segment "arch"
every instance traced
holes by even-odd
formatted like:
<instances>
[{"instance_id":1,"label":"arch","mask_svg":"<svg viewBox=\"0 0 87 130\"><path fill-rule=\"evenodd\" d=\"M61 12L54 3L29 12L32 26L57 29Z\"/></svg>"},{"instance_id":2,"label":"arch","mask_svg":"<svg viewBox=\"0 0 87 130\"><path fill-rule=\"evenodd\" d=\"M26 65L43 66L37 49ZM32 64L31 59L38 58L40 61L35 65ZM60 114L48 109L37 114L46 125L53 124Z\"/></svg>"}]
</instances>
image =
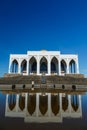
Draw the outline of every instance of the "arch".
<instances>
[{"instance_id":1,"label":"arch","mask_svg":"<svg viewBox=\"0 0 87 130\"><path fill-rule=\"evenodd\" d=\"M55 114L53 115L57 115L58 114L60 109L59 104L59 94L57 95L51 95L51 106L52 112Z\"/></svg>"},{"instance_id":2,"label":"arch","mask_svg":"<svg viewBox=\"0 0 87 130\"><path fill-rule=\"evenodd\" d=\"M53 57L51 61L51 73L57 73L58 75L58 61L56 57Z\"/></svg>"},{"instance_id":3,"label":"arch","mask_svg":"<svg viewBox=\"0 0 87 130\"><path fill-rule=\"evenodd\" d=\"M34 111L35 113L36 105L36 94L30 95L28 93L28 100L27 105L27 109L31 116L32 114L33 116Z\"/></svg>"},{"instance_id":4,"label":"arch","mask_svg":"<svg viewBox=\"0 0 87 130\"><path fill-rule=\"evenodd\" d=\"M29 72L32 73L36 73L37 71L37 62L34 56L30 59L29 64Z\"/></svg>"},{"instance_id":5,"label":"arch","mask_svg":"<svg viewBox=\"0 0 87 130\"><path fill-rule=\"evenodd\" d=\"M18 73L18 61L15 59L14 59L11 64L11 73Z\"/></svg>"},{"instance_id":6,"label":"arch","mask_svg":"<svg viewBox=\"0 0 87 130\"><path fill-rule=\"evenodd\" d=\"M71 98L71 104L74 111L77 111L79 107L79 100L78 95L72 95Z\"/></svg>"},{"instance_id":7,"label":"arch","mask_svg":"<svg viewBox=\"0 0 87 130\"><path fill-rule=\"evenodd\" d=\"M21 63L21 73L26 73L27 71L27 61L24 59Z\"/></svg>"},{"instance_id":8,"label":"arch","mask_svg":"<svg viewBox=\"0 0 87 130\"><path fill-rule=\"evenodd\" d=\"M39 106L40 112L43 114L41 115L45 115L48 109L48 95L42 96L44 95L40 95L39 100Z\"/></svg>"},{"instance_id":9,"label":"arch","mask_svg":"<svg viewBox=\"0 0 87 130\"><path fill-rule=\"evenodd\" d=\"M66 94L63 98L62 96L62 108L65 112L68 108L68 96Z\"/></svg>"},{"instance_id":10,"label":"arch","mask_svg":"<svg viewBox=\"0 0 87 130\"><path fill-rule=\"evenodd\" d=\"M65 60L62 59L61 62L61 73L62 75L66 74L67 65L66 64Z\"/></svg>"},{"instance_id":11,"label":"arch","mask_svg":"<svg viewBox=\"0 0 87 130\"><path fill-rule=\"evenodd\" d=\"M25 96L22 96L22 93L19 97L19 108L23 111L25 107Z\"/></svg>"},{"instance_id":12,"label":"arch","mask_svg":"<svg viewBox=\"0 0 87 130\"><path fill-rule=\"evenodd\" d=\"M69 73L76 73L76 64L74 60L72 59L69 64Z\"/></svg>"},{"instance_id":13,"label":"arch","mask_svg":"<svg viewBox=\"0 0 87 130\"><path fill-rule=\"evenodd\" d=\"M40 61L40 73L44 73L42 72L47 73L48 73L48 64L46 63L48 63L46 58L44 57L42 57Z\"/></svg>"},{"instance_id":14,"label":"arch","mask_svg":"<svg viewBox=\"0 0 87 130\"><path fill-rule=\"evenodd\" d=\"M16 104L16 95L14 94L10 94L8 97L8 104L9 108L11 111L15 108Z\"/></svg>"}]
</instances>

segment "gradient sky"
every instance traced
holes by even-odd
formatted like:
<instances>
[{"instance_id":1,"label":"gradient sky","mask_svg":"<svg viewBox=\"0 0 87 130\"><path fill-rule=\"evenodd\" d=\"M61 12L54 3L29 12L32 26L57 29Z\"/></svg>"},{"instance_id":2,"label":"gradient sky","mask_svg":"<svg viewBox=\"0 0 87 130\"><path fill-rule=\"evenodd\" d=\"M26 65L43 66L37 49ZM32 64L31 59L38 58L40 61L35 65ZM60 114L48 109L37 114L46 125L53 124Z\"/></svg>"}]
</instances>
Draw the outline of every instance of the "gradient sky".
<instances>
[{"instance_id":1,"label":"gradient sky","mask_svg":"<svg viewBox=\"0 0 87 130\"><path fill-rule=\"evenodd\" d=\"M0 0L0 76L3 76L3 74L8 72L9 56L11 54L26 54L28 50L44 50L42 49L49 50L57 50L61 51L62 54L78 54L79 58L80 69L80 73L87 75L87 0Z\"/></svg>"}]
</instances>

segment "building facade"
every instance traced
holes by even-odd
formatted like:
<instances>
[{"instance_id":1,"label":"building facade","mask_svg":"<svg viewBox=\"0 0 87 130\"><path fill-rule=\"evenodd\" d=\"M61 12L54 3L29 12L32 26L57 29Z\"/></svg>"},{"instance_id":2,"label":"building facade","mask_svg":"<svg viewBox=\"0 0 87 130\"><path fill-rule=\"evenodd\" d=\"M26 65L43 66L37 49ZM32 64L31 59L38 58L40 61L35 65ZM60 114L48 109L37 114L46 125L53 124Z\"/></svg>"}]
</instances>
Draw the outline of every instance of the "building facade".
<instances>
[{"instance_id":1,"label":"building facade","mask_svg":"<svg viewBox=\"0 0 87 130\"><path fill-rule=\"evenodd\" d=\"M12 74L19 73L17 74L30 75L34 74L38 75L42 75L40 74L45 73L47 75L57 75L74 74L79 74L79 68L78 55L72 54L61 54L60 51L49 51L44 50L40 51L28 51L27 54L10 54L9 64L9 68L8 73Z\"/></svg>"}]
</instances>

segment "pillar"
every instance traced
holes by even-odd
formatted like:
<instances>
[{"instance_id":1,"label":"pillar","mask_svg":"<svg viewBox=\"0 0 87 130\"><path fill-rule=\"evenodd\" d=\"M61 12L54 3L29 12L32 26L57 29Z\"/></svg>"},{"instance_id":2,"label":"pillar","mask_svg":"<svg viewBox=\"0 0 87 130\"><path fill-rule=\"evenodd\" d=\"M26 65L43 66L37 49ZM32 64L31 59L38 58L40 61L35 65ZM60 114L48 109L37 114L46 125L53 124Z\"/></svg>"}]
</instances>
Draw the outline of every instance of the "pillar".
<instances>
[{"instance_id":1,"label":"pillar","mask_svg":"<svg viewBox=\"0 0 87 130\"><path fill-rule=\"evenodd\" d=\"M52 74L51 73L51 67L50 60L50 56L48 56L48 75Z\"/></svg>"},{"instance_id":2,"label":"pillar","mask_svg":"<svg viewBox=\"0 0 87 130\"><path fill-rule=\"evenodd\" d=\"M37 75L41 74L40 73L40 66L39 55L37 58Z\"/></svg>"},{"instance_id":3,"label":"pillar","mask_svg":"<svg viewBox=\"0 0 87 130\"><path fill-rule=\"evenodd\" d=\"M16 97L16 112L18 112L19 104L19 94L17 94Z\"/></svg>"},{"instance_id":4,"label":"pillar","mask_svg":"<svg viewBox=\"0 0 87 130\"><path fill-rule=\"evenodd\" d=\"M69 74L69 62L67 62L67 74Z\"/></svg>"},{"instance_id":5,"label":"pillar","mask_svg":"<svg viewBox=\"0 0 87 130\"><path fill-rule=\"evenodd\" d=\"M36 93L36 117L40 116L39 115L39 93Z\"/></svg>"},{"instance_id":6,"label":"pillar","mask_svg":"<svg viewBox=\"0 0 87 130\"><path fill-rule=\"evenodd\" d=\"M7 93L6 98L6 102L5 113L5 115L7 111L8 113L8 97L9 95Z\"/></svg>"},{"instance_id":7,"label":"pillar","mask_svg":"<svg viewBox=\"0 0 87 130\"><path fill-rule=\"evenodd\" d=\"M68 104L70 114L71 112L71 95L68 95L68 99L69 105Z\"/></svg>"},{"instance_id":8,"label":"pillar","mask_svg":"<svg viewBox=\"0 0 87 130\"><path fill-rule=\"evenodd\" d=\"M29 75L29 60L27 58L27 75Z\"/></svg>"},{"instance_id":9,"label":"pillar","mask_svg":"<svg viewBox=\"0 0 87 130\"><path fill-rule=\"evenodd\" d=\"M50 118L51 114L51 93L48 93L48 115Z\"/></svg>"},{"instance_id":10,"label":"pillar","mask_svg":"<svg viewBox=\"0 0 87 130\"><path fill-rule=\"evenodd\" d=\"M76 73L79 74L79 64L77 59L76 67L76 71L77 69Z\"/></svg>"},{"instance_id":11,"label":"pillar","mask_svg":"<svg viewBox=\"0 0 87 130\"><path fill-rule=\"evenodd\" d=\"M79 109L82 115L82 108L81 99L81 95L79 95Z\"/></svg>"},{"instance_id":12,"label":"pillar","mask_svg":"<svg viewBox=\"0 0 87 130\"><path fill-rule=\"evenodd\" d=\"M60 105L59 103L60 107L60 111L62 111L62 93L59 93L59 101Z\"/></svg>"},{"instance_id":13,"label":"pillar","mask_svg":"<svg viewBox=\"0 0 87 130\"><path fill-rule=\"evenodd\" d=\"M21 74L21 62L19 60L18 69L18 73Z\"/></svg>"},{"instance_id":14,"label":"pillar","mask_svg":"<svg viewBox=\"0 0 87 130\"><path fill-rule=\"evenodd\" d=\"M60 59L58 59L59 63L58 61L58 67L59 75L61 75L61 66Z\"/></svg>"},{"instance_id":15,"label":"pillar","mask_svg":"<svg viewBox=\"0 0 87 130\"><path fill-rule=\"evenodd\" d=\"M10 58L9 63L8 73L11 73L11 69L10 71L11 67L11 60Z\"/></svg>"},{"instance_id":16,"label":"pillar","mask_svg":"<svg viewBox=\"0 0 87 130\"><path fill-rule=\"evenodd\" d=\"M8 73L11 73L10 69L11 67L11 63L9 61L9 66Z\"/></svg>"},{"instance_id":17,"label":"pillar","mask_svg":"<svg viewBox=\"0 0 87 130\"><path fill-rule=\"evenodd\" d=\"M28 97L28 93L25 93L25 114L27 111L27 107Z\"/></svg>"}]
</instances>

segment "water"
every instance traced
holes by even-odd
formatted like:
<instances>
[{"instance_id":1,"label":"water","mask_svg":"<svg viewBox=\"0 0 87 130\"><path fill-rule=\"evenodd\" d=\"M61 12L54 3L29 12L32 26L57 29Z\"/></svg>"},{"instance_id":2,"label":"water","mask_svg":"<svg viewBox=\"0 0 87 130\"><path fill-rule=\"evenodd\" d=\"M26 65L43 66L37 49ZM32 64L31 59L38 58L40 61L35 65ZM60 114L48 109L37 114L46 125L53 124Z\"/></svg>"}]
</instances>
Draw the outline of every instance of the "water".
<instances>
[{"instance_id":1,"label":"water","mask_svg":"<svg viewBox=\"0 0 87 130\"><path fill-rule=\"evenodd\" d=\"M49 130L57 129L62 130L87 130L87 93L85 92L74 92L50 93L33 93L23 92L1 91L0 94L0 130L30 130L42 130L40 129Z\"/></svg>"}]
</instances>

